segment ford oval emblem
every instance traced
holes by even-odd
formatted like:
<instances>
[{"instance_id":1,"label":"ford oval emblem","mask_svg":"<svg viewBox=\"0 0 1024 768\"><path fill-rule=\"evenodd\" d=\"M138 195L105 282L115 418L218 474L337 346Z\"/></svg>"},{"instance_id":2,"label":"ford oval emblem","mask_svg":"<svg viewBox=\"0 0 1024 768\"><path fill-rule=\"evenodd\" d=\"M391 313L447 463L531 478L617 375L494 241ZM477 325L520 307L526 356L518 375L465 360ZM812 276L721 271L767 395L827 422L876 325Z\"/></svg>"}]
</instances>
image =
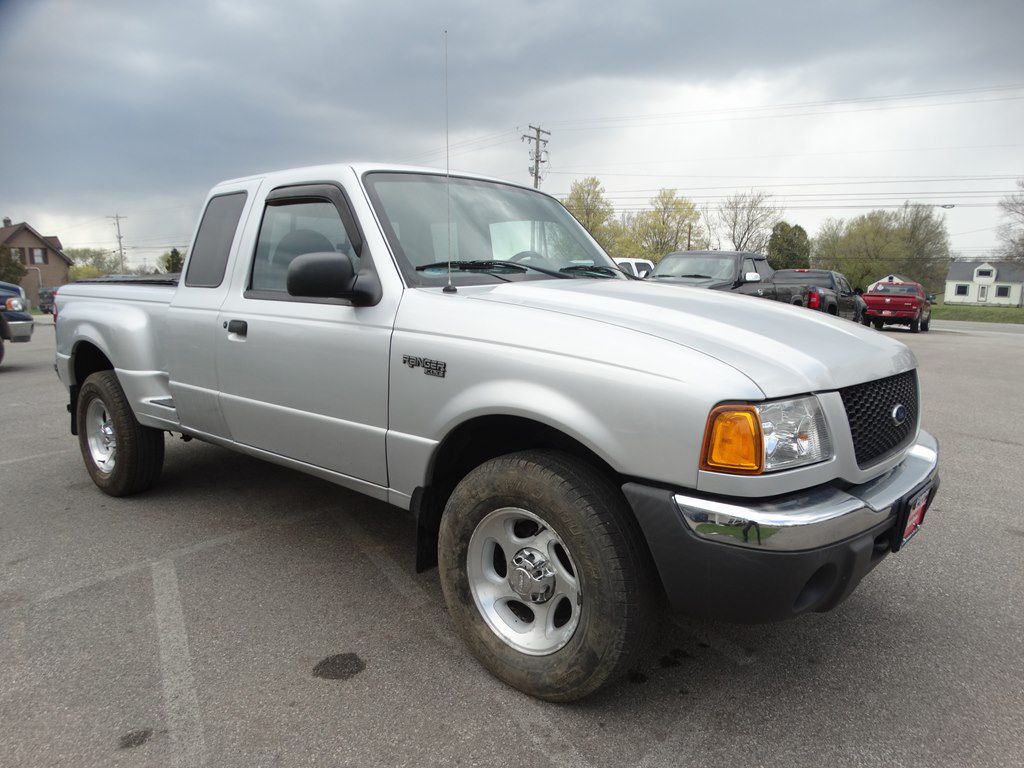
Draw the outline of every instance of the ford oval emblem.
<instances>
[{"instance_id":1,"label":"ford oval emblem","mask_svg":"<svg viewBox=\"0 0 1024 768\"><path fill-rule=\"evenodd\" d=\"M892 421L895 426L902 426L905 422L907 418L907 412L905 406L902 404L896 404L891 411L891 417Z\"/></svg>"}]
</instances>

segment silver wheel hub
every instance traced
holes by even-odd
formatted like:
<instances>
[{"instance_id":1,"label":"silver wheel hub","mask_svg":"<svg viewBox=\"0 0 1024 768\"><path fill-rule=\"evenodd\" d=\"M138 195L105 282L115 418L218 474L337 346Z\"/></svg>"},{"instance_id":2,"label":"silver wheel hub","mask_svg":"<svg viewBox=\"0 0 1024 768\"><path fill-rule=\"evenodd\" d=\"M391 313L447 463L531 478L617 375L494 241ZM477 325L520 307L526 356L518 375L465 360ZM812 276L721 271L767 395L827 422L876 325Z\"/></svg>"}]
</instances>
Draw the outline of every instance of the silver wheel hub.
<instances>
[{"instance_id":1,"label":"silver wheel hub","mask_svg":"<svg viewBox=\"0 0 1024 768\"><path fill-rule=\"evenodd\" d=\"M523 548L512 557L512 564L516 567L510 572L509 583L512 589L522 598L530 602L538 604L547 602L553 595L555 584L555 572L548 564L543 554L533 548Z\"/></svg>"},{"instance_id":2,"label":"silver wheel hub","mask_svg":"<svg viewBox=\"0 0 1024 768\"><path fill-rule=\"evenodd\" d=\"M100 472L108 474L113 471L116 463L117 443L116 435L112 419L105 404L98 398L90 402L86 413L85 424L86 438L91 460Z\"/></svg>"},{"instance_id":3,"label":"silver wheel hub","mask_svg":"<svg viewBox=\"0 0 1024 768\"><path fill-rule=\"evenodd\" d=\"M467 552L467 575L474 602L488 626L499 638L514 649L529 655L548 655L562 648L572 637L579 623L583 602L575 564L565 543L543 518L525 509L506 507L489 512L479 523L471 536Z\"/></svg>"}]
</instances>

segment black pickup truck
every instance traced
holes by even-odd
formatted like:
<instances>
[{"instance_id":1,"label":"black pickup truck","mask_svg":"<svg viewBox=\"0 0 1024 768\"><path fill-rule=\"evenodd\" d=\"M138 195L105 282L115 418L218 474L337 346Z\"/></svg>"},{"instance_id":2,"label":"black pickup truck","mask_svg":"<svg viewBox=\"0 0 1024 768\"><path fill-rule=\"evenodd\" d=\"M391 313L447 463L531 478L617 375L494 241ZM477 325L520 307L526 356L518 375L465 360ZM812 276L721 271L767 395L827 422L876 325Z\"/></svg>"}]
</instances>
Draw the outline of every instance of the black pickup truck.
<instances>
[{"instance_id":1,"label":"black pickup truck","mask_svg":"<svg viewBox=\"0 0 1024 768\"><path fill-rule=\"evenodd\" d=\"M862 318L863 302L842 274L828 270L808 269L772 270L763 254L732 251L689 251L669 253L655 267L648 279L660 282L673 283L746 294L800 306L857 321Z\"/></svg>"},{"instance_id":2,"label":"black pickup truck","mask_svg":"<svg viewBox=\"0 0 1024 768\"><path fill-rule=\"evenodd\" d=\"M776 295L772 298L860 322L864 305L863 301L850 285L849 281L840 273L828 270L814 269L785 269L775 271L772 277L772 282Z\"/></svg>"}]
</instances>

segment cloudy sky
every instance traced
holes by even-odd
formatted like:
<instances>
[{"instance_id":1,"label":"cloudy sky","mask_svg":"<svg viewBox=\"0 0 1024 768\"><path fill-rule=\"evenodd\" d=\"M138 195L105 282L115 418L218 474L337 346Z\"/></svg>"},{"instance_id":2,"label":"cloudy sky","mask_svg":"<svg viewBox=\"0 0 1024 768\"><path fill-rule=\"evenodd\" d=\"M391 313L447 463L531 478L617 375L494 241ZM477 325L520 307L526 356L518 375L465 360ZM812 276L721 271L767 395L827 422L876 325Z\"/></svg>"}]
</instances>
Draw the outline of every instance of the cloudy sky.
<instances>
[{"instance_id":1,"label":"cloudy sky","mask_svg":"<svg viewBox=\"0 0 1024 768\"><path fill-rule=\"evenodd\" d=\"M954 248L966 256L984 255L995 241L999 199L1024 172L1024 1L959 2L678 2L513 1L503 2L189 2L37 2L0 0L1 214L60 236L67 247L115 247L111 214L120 213L131 261L151 263L166 247L187 245L204 191L221 179L292 166L360 158L443 166L444 122L441 77L441 29L448 28L452 167L528 182L528 150L519 137L531 123L552 131L543 190L563 194L575 178L597 174L620 210L638 209L660 187L674 187L703 206L735 190L765 189L786 207L786 218L815 233L823 218L851 216L908 199L955 208L944 210Z\"/></svg>"}]
</instances>

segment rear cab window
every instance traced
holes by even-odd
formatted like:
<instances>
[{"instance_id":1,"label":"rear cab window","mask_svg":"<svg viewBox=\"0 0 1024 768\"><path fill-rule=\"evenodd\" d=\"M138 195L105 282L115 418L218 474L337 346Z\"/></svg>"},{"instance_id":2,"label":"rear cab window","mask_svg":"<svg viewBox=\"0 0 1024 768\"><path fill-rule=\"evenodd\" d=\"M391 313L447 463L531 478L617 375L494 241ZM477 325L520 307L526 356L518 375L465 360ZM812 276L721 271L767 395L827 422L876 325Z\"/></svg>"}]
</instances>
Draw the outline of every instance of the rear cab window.
<instances>
[{"instance_id":1,"label":"rear cab window","mask_svg":"<svg viewBox=\"0 0 1024 768\"><path fill-rule=\"evenodd\" d=\"M202 218L189 258L184 284L189 287L215 288L220 286L223 280L231 248L246 201L247 193L243 191L216 196L210 199Z\"/></svg>"}]
</instances>

